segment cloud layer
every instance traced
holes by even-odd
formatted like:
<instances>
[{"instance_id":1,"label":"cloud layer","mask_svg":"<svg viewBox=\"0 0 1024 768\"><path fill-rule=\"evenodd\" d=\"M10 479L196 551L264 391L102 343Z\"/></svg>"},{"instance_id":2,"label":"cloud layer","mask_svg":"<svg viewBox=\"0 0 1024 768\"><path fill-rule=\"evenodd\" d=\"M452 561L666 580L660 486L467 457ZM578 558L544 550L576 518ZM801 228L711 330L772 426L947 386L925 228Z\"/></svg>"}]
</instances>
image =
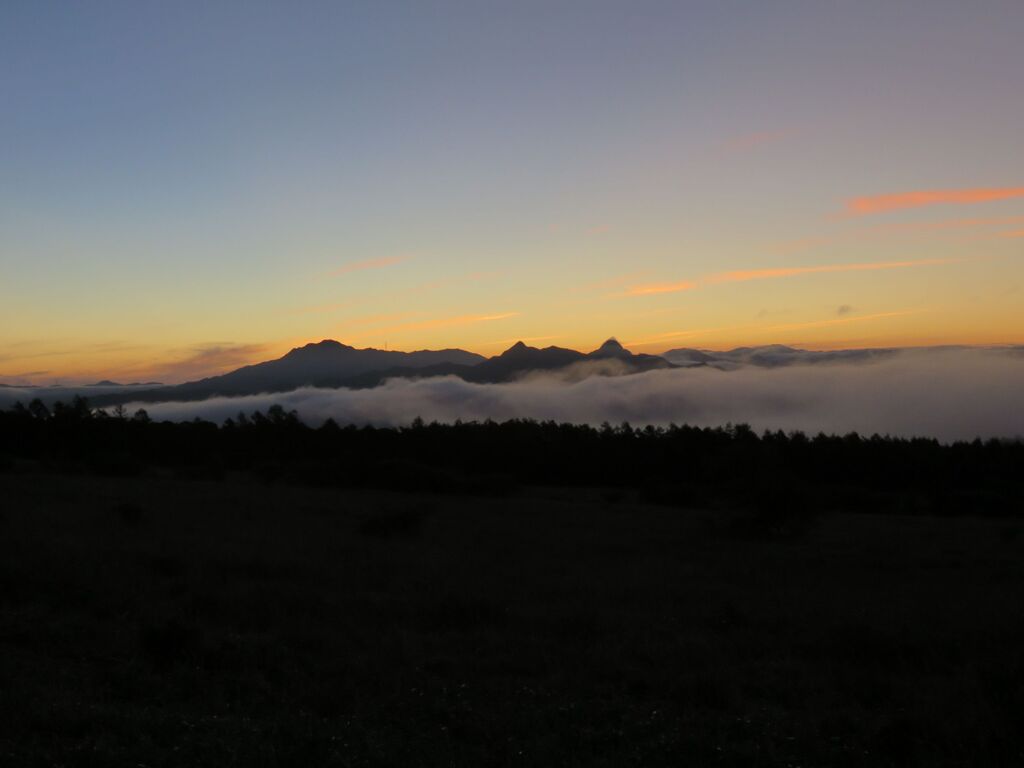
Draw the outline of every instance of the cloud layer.
<instances>
[{"instance_id":1,"label":"cloud layer","mask_svg":"<svg viewBox=\"0 0 1024 768\"><path fill-rule=\"evenodd\" d=\"M907 436L922 435L946 440L1024 436L1024 409L1020 409L1020 392L1024 390L1024 348L904 351L873 362L764 369L749 367L726 371L705 368L655 371L631 376L597 376L579 380L539 375L511 384L477 385L450 377L416 380L394 380L378 388L366 390L301 389L290 393L236 398L217 398L202 402L146 404L151 416L162 419L202 418L217 421L277 403L298 412L307 423L318 424L330 416L342 424L405 425L417 417L440 421L528 418L586 423L679 424L716 425L745 422L758 429L875 433Z\"/></svg>"}]
</instances>

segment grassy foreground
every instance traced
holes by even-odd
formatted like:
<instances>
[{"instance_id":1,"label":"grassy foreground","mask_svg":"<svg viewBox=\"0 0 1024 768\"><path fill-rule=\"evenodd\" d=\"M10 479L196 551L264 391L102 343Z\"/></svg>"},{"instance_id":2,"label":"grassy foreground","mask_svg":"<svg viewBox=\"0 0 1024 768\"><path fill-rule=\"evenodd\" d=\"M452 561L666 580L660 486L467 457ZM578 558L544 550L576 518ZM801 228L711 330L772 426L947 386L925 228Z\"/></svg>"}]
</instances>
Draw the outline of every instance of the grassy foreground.
<instances>
[{"instance_id":1,"label":"grassy foreground","mask_svg":"<svg viewBox=\"0 0 1024 768\"><path fill-rule=\"evenodd\" d=\"M0 763L13 766L167 766L802 765L1020 765L1024 758L1024 531L1014 519L845 514L809 518L793 530L766 529L741 513L643 505L634 494L583 489L524 490L506 499L284 486L232 476L218 483L153 473L123 479L29 472L0 473Z\"/></svg>"}]
</instances>

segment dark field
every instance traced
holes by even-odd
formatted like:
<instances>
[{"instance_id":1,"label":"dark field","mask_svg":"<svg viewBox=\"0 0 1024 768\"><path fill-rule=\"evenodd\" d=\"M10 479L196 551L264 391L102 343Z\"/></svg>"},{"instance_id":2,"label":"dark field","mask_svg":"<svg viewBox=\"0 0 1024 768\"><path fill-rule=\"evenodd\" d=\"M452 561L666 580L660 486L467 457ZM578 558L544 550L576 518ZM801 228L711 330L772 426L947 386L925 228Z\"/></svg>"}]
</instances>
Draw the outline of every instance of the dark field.
<instances>
[{"instance_id":1,"label":"dark field","mask_svg":"<svg viewBox=\"0 0 1024 768\"><path fill-rule=\"evenodd\" d=\"M231 473L222 482L191 481L152 469L145 476L116 478L21 471L0 475L0 763L13 766L626 765L1020 765L1024 755L1024 537L1017 519L850 514L807 515L788 528L767 527L745 513L644 505L632 491L522 489L505 499L271 485Z\"/></svg>"}]
</instances>

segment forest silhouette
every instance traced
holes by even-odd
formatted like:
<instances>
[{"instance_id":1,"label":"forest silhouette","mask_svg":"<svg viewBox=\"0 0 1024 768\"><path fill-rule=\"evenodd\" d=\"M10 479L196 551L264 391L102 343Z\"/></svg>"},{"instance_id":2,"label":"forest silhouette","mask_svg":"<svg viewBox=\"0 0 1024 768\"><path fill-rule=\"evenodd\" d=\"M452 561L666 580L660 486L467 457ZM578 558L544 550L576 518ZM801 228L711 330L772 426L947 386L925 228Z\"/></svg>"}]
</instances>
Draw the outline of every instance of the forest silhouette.
<instances>
[{"instance_id":1,"label":"forest silhouette","mask_svg":"<svg viewBox=\"0 0 1024 768\"><path fill-rule=\"evenodd\" d=\"M758 508L788 514L797 509L935 514L1019 515L1024 508L1024 444L1014 439L945 443L932 439L768 431L758 434L744 424L712 428L684 426L585 425L525 420L413 424L402 428L342 427L330 419L313 428L279 405L230 418L220 425L196 419L190 422L152 422L144 409L130 416L119 406L110 412L91 408L84 397L50 409L38 400L0 412L0 457L37 461L48 468L116 475L142 474L148 467L163 467L198 477L221 479L229 472L246 472L264 480L311 485L478 494L509 494L528 486L585 486L636 491L645 499L669 504Z\"/></svg>"},{"instance_id":2,"label":"forest silhouette","mask_svg":"<svg viewBox=\"0 0 1024 768\"><path fill-rule=\"evenodd\" d=\"M754 431L744 425L643 427L523 421L411 424L400 429L306 424L279 405L224 421L154 422L144 410L98 409L79 398L49 406L37 400L0 411L0 749L11 765L84 764L324 766L631 765L760 765L907 766L1010 765L1018 758L1024 679L1018 656L1022 635L1024 447L1019 441L962 442Z\"/></svg>"}]
</instances>

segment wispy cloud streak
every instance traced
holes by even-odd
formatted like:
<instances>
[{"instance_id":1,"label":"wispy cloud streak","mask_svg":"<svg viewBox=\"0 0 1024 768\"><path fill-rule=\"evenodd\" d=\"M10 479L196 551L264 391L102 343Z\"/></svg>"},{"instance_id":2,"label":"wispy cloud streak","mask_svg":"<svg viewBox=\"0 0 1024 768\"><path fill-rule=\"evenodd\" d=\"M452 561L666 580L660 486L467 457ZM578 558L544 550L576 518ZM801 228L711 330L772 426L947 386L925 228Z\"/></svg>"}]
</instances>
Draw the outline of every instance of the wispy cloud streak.
<instances>
[{"instance_id":1,"label":"wispy cloud streak","mask_svg":"<svg viewBox=\"0 0 1024 768\"><path fill-rule=\"evenodd\" d=\"M928 190L870 196L857 197L847 201L846 210L849 215L864 215L941 204L973 204L1020 197L1024 197L1024 187L1009 187L1007 188L982 188L943 190Z\"/></svg>"},{"instance_id":2,"label":"wispy cloud streak","mask_svg":"<svg viewBox=\"0 0 1024 768\"><path fill-rule=\"evenodd\" d=\"M962 259L920 259L888 262L872 262L773 268L746 270L736 270L708 275L697 281L684 281L672 283L663 283L635 286L626 291L626 296L639 296L689 291L707 285L798 276L808 274L886 270L959 263Z\"/></svg>"},{"instance_id":3,"label":"wispy cloud streak","mask_svg":"<svg viewBox=\"0 0 1024 768\"><path fill-rule=\"evenodd\" d=\"M705 284L715 284L777 278L819 273L886 270L956 263L958 259L922 259L899 261L838 264L744 270L738 270L714 274L702 279Z\"/></svg>"},{"instance_id":4,"label":"wispy cloud streak","mask_svg":"<svg viewBox=\"0 0 1024 768\"><path fill-rule=\"evenodd\" d=\"M679 281L681 282L649 284L631 287L627 292L628 295L634 296L658 294L678 292L692 290L698 287L697 283L690 281Z\"/></svg>"}]
</instances>

